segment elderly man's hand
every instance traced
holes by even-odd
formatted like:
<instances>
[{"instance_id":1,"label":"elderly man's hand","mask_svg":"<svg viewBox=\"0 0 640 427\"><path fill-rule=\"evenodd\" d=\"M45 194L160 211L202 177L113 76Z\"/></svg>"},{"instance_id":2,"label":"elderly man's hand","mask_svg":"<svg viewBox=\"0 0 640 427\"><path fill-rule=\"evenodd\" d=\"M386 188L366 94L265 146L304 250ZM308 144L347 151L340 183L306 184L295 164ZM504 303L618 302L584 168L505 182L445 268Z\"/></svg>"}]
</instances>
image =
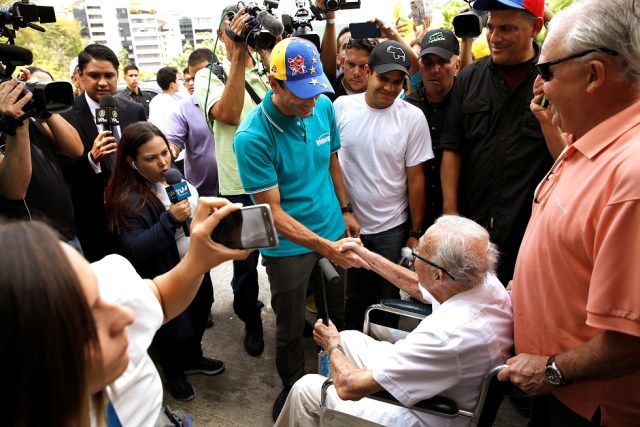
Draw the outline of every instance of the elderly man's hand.
<instances>
[{"instance_id":1,"label":"elderly man's hand","mask_svg":"<svg viewBox=\"0 0 640 427\"><path fill-rule=\"evenodd\" d=\"M354 252L351 250L345 249L345 244L348 243L361 246L362 242L356 238L345 238L333 243L333 249L330 254L324 255L333 263L342 268L349 268L353 267L370 269L369 264Z\"/></svg>"},{"instance_id":2,"label":"elderly man's hand","mask_svg":"<svg viewBox=\"0 0 640 427\"><path fill-rule=\"evenodd\" d=\"M338 331L334 324L329 320L328 325L324 325L322 319L318 319L314 327L314 331L313 333L314 339L318 346L327 351L333 346L341 342L340 336Z\"/></svg>"},{"instance_id":3,"label":"elderly man's hand","mask_svg":"<svg viewBox=\"0 0 640 427\"><path fill-rule=\"evenodd\" d=\"M499 381L509 381L529 395L536 396L547 394L555 387L548 383L545 378L545 368L548 357L526 354L520 354L507 360L508 367L502 370L498 375Z\"/></svg>"}]
</instances>

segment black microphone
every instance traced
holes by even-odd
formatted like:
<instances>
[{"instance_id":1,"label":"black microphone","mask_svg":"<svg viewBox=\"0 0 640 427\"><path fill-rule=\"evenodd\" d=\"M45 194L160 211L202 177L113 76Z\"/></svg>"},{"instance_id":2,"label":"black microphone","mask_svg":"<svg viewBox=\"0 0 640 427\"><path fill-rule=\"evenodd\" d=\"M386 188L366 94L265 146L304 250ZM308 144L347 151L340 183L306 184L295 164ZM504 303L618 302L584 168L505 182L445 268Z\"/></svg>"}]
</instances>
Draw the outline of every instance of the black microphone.
<instances>
[{"instance_id":1,"label":"black microphone","mask_svg":"<svg viewBox=\"0 0 640 427\"><path fill-rule=\"evenodd\" d=\"M116 105L116 99L111 95L102 95L99 101L99 107L96 111L96 125L103 125L103 129L106 131L111 131L112 135L118 140L117 136L114 134L113 130L114 126L119 126L120 124L118 111Z\"/></svg>"},{"instance_id":2,"label":"black microphone","mask_svg":"<svg viewBox=\"0 0 640 427\"><path fill-rule=\"evenodd\" d=\"M0 59L5 65L18 66L27 65L32 64L33 58L33 53L29 50L25 48L18 46L7 44L0 44ZM10 73L5 75L9 77Z\"/></svg>"},{"instance_id":3,"label":"black microphone","mask_svg":"<svg viewBox=\"0 0 640 427\"><path fill-rule=\"evenodd\" d=\"M168 185L166 191L171 203L174 204L191 196L191 194L187 182L183 180L179 172L175 169L169 169L166 174L165 179ZM190 237L190 218L188 218L182 225L183 230L186 237Z\"/></svg>"},{"instance_id":4,"label":"black microphone","mask_svg":"<svg viewBox=\"0 0 640 427\"><path fill-rule=\"evenodd\" d=\"M256 19L259 24L273 36L276 37L280 36L284 31L284 25L274 16L266 10L263 10L257 14Z\"/></svg>"}]
</instances>

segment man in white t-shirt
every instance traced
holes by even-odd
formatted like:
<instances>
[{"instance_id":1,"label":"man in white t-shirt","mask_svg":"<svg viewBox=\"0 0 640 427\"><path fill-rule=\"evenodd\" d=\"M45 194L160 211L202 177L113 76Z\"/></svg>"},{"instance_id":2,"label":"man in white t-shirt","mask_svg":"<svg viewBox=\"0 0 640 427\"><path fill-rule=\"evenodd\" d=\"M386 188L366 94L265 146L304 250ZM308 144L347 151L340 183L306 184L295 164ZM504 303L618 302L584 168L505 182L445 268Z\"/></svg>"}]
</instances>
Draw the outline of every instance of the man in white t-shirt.
<instances>
[{"instance_id":1,"label":"man in white t-shirt","mask_svg":"<svg viewBox=\"0 0 640 427\"><path fill-rule=\"evenodd\" d=\"M398 98L411 66L410 51L402 44L392 40L381 43L374 48L365 67L368 82L366 93L338 98L334 104L341 142L340 159L346 190L350 205L342 209L352 209L361 226L361 238L364 246L392 261L398 261L402 246L414 247L422 233L421 229L425 206L425 189L424 162L433 158L430 135L426 120L420 110ZM398 297L398 290L390 283L371 271L361 269L350 271L348 277L347 310L347 328L352 329L361 329L366 307L387 297ZM394 320L377 318L375 322L388 324Z\"/></svg>"},{"instance_id":2,"label":"man in white t-shirt","mask_svg":"<svg viewBox=\"0 0 640 427\"><path fill-rule=\"evenodd\" d=\"M148 120L158 127L161 130L166 133L170 116L176 109L178 104L178 100L175 95L179 91L178 76L178 70L174 67L164 67L159 69L156 76L156 80L162 91L162 93L154 97L149 104L149 116Z\"/></svg>"},{"instance_id":3,"label":"man in white t-shirt","mask_svg":"<svg viewBox=\"0 0 640 427\"><path fill-rule=\"evenodd\" d=\"M498 256L497 246L490 242L488 232L476 223L463 217L447 215L439 218L427 231L414 249L415 273L353 242L343 244L343 250L351 249L378 273L415 298L433 305L433 313L421 321L415 330L396 343L380 342L357 331L338 332L332 322L327 327L319 320L315 326L314 336L317 344L328 352L331 376L335 386L328 389L326 407L388 426L422 426L426 425L461 426L470 424L468 419L446 419L369 399L365 397L384 389L404 405L409 406L438 394L454 400L461 409L473 410L478 400L484 375L493 367L505 362L512 352L513 340L512 310L509 295L494 274ZM319 425L321 389L326 377L314 374L304 376L293 386L275 427Z\"/></svg>"}]
</instances>

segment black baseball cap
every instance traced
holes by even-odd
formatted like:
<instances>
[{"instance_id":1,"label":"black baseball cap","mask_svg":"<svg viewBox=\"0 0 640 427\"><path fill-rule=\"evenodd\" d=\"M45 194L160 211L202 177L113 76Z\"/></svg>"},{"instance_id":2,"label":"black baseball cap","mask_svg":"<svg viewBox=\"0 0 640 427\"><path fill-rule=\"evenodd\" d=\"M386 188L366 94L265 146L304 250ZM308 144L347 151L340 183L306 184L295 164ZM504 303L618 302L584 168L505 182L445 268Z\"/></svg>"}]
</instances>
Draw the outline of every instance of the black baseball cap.
<instances>
[{"instance_id":1,"label":"black baseball cap","mask_svg":"<svg viewBox=\"0 0 640 427\"><path fill-rule=\"evenodd\" d=\"M419 56L421 58L428 54L434 54L448 61L453 55L459 55L459 41L453 32L449 30L440 28L442 29L437 29L428 31L423 38L421 44L422 49Z\"/></svg>"},{"instance_id":2,"label":"black baseball cap","mask_svg":"<svg viewBox=\"0 0 640 427\"><path fill-rule=\"evenodd\" d=\"M371 51L368 63L371 68L378 74L382 74L395 70L404 72L406 75L411 65L411 61L409 53L405 47L400 43L392 40L388 40L379 44Z\"/></svg>"}]
</instances>

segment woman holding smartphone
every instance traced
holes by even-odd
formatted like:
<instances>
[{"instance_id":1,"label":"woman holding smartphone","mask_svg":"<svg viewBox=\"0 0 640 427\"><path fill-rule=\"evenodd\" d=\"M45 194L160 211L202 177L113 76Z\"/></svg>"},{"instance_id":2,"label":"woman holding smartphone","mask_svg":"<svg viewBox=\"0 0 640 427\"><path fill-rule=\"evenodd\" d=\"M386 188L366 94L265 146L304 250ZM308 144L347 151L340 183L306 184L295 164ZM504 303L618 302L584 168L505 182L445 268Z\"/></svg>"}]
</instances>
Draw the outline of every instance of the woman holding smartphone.
<instances>
[{"instance_id":1,"label":"woman holding smartphone","mask_svg":"<svg viewBox=\"0 0 640 427\"><path fill-rule=\"evenodd\" d=\"M189 246L189 237L184 233L191 215L196 210L198 194L196 189L188 183L191 197L172 204L167 193L166 175L171 170L171 153L165 136L157 127L148 122L137 122L126 127L119 142L114 173L105 191L106 210L110 229L118 235L119 252L130 261L142 277L154 277L170 270L184 257ZM201 341L213 298L211 275L205 274L200 287L193 301L182 314L163 326L156 334L154 342L159 351L160 361L169 389L177 400L191 400L195 395L195 391L184 375L197 373L215 376L224 370L224 362L202 356Z\"/></svg>"}]
</instances>

